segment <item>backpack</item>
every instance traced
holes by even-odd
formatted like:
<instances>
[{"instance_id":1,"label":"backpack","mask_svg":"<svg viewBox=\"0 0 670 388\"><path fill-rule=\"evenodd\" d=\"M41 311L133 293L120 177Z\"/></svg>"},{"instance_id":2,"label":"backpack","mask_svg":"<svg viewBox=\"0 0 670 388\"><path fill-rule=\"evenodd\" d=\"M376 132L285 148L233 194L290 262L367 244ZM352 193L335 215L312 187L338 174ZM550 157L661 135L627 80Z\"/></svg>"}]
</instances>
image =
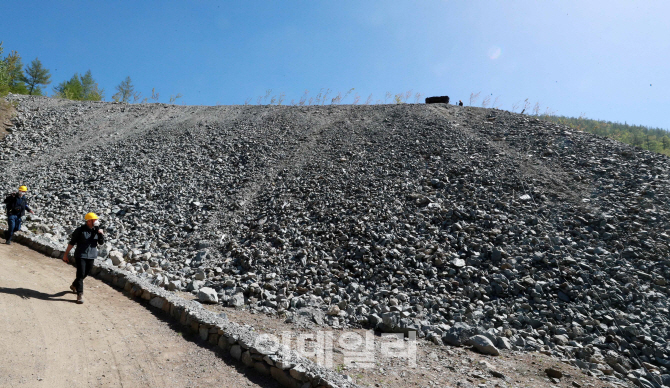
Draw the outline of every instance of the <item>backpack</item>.
<instances>
[{"instance_id":1,"label":"backpack","mask_svg":"<svg viewBox=\"0 0 670 388\"><path fill-rule=\"evenodd\" d=\"M6 197L4 201L6 209L7 214L10 215L21 215L23 208L22 206L16 206L17 198L14 192Z\"/></svg>"}]
</instances>

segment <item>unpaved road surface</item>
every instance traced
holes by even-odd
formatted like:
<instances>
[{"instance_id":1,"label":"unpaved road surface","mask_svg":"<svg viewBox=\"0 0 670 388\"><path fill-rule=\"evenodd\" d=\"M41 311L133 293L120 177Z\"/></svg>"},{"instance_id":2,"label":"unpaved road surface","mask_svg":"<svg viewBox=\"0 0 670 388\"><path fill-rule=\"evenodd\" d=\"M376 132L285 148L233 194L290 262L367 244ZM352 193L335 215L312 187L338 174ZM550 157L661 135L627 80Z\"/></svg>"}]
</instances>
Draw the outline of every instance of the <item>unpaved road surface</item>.
<instances>
[{"instance_id":1,"label":"unpaved road surface","mask_svg":"<svg viewBox=\"0 0 670 388\"><path fill-rule=\"evenodd\" d=\"M246 375L227 358L185 337L171 328L169 323L154 315L147 309L94 278L85 279L85 305L78 305L74 302L76 298L68 289L76 270L58 260L48 258L17 244L10 246L2 244L0 250L0 387L248 387L277 387L277 383L271 380Z\"/></svg>"}]
</instances>

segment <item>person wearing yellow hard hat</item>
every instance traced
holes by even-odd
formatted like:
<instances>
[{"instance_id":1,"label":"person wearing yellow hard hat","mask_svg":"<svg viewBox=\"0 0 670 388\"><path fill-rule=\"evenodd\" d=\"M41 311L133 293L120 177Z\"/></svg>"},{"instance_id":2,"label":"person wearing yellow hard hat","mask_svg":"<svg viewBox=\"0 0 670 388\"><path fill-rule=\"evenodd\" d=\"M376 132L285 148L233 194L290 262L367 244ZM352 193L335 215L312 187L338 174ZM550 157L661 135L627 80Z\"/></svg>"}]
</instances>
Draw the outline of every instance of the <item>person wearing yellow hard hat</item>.
<instances>
[{"instance_id":1,"label":"person wearing yellow hard hat","mask_svg":"<svg viewBox=\"0 0 670 388\"><path fill-rule=\"evenodd\" d=\"M6 238L6 244L10 244L14 233L20 230L22 217L25 215L26 210L33 214L34 214L28 203L28 199L24 196L28 190L26 186L23 185L19 187L18 192L13 193L6 197L4 201L6 208L8 229L5 236Z\"/></svg>"},{"instance_id":2,"label":"person wearing yellow hard hat","mask_svg":"<svg viewBox=\"0 0 670 388\"><path fill-rule=\"evenodd\" d=\"M83 295L84 289L83 281L89 274L93 266L94 260L98 254L97 247L105 243L105 238L103 230L99 226L99 218L95 213L90 212L85 215L85 224L77 228L72 234L68 245L63 257L63 262L69 263L68 254L75 245L76 247L74 255L77 270L75 279L70 287L71 291L77 294L77 303L81 304L84 303Z\"/></svg>"}]
</instances>

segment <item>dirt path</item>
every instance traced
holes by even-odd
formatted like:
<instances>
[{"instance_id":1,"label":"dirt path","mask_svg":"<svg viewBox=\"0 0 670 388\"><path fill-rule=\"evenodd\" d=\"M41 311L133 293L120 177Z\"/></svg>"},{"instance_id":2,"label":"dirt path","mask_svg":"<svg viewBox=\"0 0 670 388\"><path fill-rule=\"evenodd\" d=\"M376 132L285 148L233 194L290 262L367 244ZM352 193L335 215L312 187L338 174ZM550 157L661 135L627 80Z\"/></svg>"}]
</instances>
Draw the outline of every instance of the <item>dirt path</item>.
<instances>
[{"instance_id":1,"label":"dirt path","mask_svg":"<svg viewBox=\"0 0 670 388\"><path fill-rule=\"evenodd\" d=\"M276 387L277 383L269 379L246 376L242 368L234 366L228 358L222 357L189 337L184 337L159 317L153 315L150 311L94 278L86 278L85 305L74 304L75 296L67 290L76 270L58 260L50 259L17 244L10 246L0 244L0 387L243 387L247 386Z\"/></svg>"}]
</instances>

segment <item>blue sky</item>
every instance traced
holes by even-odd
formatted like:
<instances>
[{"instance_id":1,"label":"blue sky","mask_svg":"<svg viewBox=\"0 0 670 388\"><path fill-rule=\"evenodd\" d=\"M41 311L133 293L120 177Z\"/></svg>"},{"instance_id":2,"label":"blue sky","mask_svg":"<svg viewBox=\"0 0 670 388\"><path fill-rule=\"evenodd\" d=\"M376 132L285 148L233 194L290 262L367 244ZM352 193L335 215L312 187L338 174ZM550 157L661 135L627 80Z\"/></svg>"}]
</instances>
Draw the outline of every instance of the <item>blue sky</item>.
<instances>
[{"instance_id":1,"label":"blue sky","mask_svg":"<svg viewBox=\"0 0 670 388\"><path fill-rule=\"evenodd\" d=\"M285 104L298 99L308 89L313 97L322 89L332 89L332 96L356 88L344 103L351 103L356 92L364 102L372 93L373 102L384 101L386 93L420 92L425 96L445 95L468 104L470 93L481 92L477 106L487 94L505 110L526 99L560 115L588 117L670 129L670 116L666 111L670 104L670 24L670 2L664 1L445 1L363 1L252 1L29 1L7 0L0 2L0 14L4 15L0 33L6 51L17 50L26 65L37 56L51 72L54 85L90 69L110 100L115 88L127 75L146 97L154 86L165 103L170 95L183 94L182 102L188 105L243 104L248 98L252 104L270 88L273 95L286 94Z\"/></svg>"}]
</instances>

